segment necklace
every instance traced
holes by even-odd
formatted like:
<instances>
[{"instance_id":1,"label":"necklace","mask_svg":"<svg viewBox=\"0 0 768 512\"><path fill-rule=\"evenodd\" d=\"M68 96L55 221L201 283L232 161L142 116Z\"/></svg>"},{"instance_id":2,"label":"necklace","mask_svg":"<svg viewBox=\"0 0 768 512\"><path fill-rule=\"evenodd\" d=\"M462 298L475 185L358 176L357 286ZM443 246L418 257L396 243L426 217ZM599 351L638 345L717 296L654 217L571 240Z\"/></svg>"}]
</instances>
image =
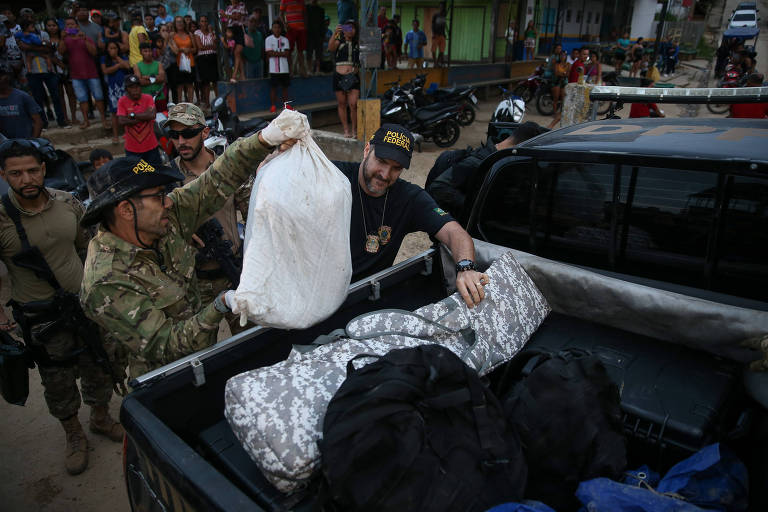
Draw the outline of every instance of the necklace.
<instances>
[{"instance_id":1,"label":"necklace","mask_svg":"<svg viewBox=\"0 0 768 512\"><path fill-rule=\"evenodd\" d=\"M369 234L367 228L360 184L358 184L358 190L361 206L361 213L363 222L364 232L366 239L364 247L365 251L369 253L378 253L380 246L386 245L390 241L392 230L392 228L384 225L384 217L386 212L386 208L388 196L388 189L386 193L382 215L381 224L377 231L376 235Z\"/></svg>"}]
</instances>

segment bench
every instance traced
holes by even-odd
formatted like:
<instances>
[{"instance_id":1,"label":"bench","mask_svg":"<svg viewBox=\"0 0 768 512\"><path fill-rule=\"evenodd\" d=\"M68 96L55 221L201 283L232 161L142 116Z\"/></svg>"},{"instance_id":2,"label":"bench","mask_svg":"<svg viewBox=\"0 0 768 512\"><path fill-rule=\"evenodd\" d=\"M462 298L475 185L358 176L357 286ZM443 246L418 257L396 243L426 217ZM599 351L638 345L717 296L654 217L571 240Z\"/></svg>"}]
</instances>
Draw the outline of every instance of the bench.
<instances>
[{"instance_id":1,"label":"bench","mask_svg":"<svg viewBox=\"0 0 768 512\"><path fill-rule=\"evenodd\" d=\"M680 61L686 61L695 59L697 53L697 49L680 49L679 52L678 56Z\"/></svg>"}]
</instances>

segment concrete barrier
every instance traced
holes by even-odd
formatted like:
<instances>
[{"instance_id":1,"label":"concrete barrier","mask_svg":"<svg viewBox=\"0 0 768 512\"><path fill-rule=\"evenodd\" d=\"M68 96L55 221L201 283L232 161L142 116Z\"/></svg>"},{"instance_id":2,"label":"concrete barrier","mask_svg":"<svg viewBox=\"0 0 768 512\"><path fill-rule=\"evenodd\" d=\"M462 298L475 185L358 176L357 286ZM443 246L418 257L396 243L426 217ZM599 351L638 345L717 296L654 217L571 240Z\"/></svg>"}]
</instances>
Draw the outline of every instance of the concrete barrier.
<instances>
[{"instance_id":1,"label":"concrete barrier","mask_svg":"<svg viewBox=\"0 0 768 512\"><path fill-rule=\"evenodd\" d=\"M320 130L312 130L312 137L321 149L329 159L334 160L356 162L360 162L362 159L364 143L355 139L346 138L341 134Z\"/></svg>"},{"instance_id":2,"label":"concrete barrier","mask_svg":"<svg viewBox=\"0 0 768 512\"><path fill-rule=\"evenodd\" d=\"M560 127L564 127L588 121L590 113L590 106L589 95L590 91L594 85L590 84L568 83L565 88L565 98L563 103Z\"/></svg>"}]
</instances>

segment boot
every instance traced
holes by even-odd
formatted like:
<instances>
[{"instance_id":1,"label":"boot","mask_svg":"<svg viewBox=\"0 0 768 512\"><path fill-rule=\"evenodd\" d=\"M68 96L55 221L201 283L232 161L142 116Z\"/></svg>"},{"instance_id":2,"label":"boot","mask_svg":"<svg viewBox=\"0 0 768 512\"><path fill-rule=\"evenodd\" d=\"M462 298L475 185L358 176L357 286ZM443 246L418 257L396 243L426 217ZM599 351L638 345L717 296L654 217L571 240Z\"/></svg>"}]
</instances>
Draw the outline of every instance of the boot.
<instances>
[{"instance_id":1,"label":"boot","mask_svg":"<svg viewBox=\"0 0 768 512\"><path fill-rule=\"evenodd\" d=\"M122 442L125 433L121 424L110 417L107 405L92 406L90 418L89 427L91 432L104 436L115 442Z\"/></svg>"},{"instance_id":2,"label":"boot","mask_svg":"<svg viewBox=\"0 0 768 512\"><path fill-rule=\"evenodd\" d=\"M76 475L81 473L87 468L88 462L88 442L77 416L78 415L74 415L69 418L61 421L66 434L66 450L67 450L65 462L66 471L71 475Z\"/></svg>"}]
</instances>

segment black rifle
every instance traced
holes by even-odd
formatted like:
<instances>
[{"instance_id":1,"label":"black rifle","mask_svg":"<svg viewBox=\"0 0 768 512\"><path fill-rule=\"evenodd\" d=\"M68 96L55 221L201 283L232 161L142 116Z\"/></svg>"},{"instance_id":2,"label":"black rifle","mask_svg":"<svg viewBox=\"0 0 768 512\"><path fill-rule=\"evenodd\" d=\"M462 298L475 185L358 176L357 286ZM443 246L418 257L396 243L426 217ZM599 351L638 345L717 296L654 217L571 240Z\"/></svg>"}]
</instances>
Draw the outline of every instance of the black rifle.
<instances>
[{"instance_id":1,"label":"black rifle","mask_svg":"<svg viewBox=\"0 0 768 512\"><path fill-rule=\"evenodd\" d=\"M211 218L200 226L195 234L202 240L204 247L198 249L196 260L198 264L212 261L216 261L219 265L222 273L231 282L231 286L234 290L239 284L242 262L240 258L236 257L232 250L233 242L223 238L224 232L223 228L220 223L216 218Z\"/></svg>"},{"instance_id":2,"label":"black rifle","mask_svg":"<svg viewBox=\"0 0 768 512\"><path fill-rule=\"evenodd\" d=\"M118 378L104 349L97 325L85 316L80 304L78 295L67 291L62 288L38 247L31 246L21 222L19 210L12 204L6 193L1 199L6 212L14 223L22 245L22 250L11 257L12 262L19 267L31 270L40 278L46 280L56 292L52 300L33 301L23 304L12 301L14 317L19 324L31 358L41 366L68 366L74 364L74 360L83 350L75 350L62 359L52 360L44 347L34 342L31 331L34 325L50 323L36 335L43 340L48 333L64 330L71 332L83 341L92 358L112 379L114 392L124 396L126 392L123 380Z\"/></svg>"}]
</instances>

